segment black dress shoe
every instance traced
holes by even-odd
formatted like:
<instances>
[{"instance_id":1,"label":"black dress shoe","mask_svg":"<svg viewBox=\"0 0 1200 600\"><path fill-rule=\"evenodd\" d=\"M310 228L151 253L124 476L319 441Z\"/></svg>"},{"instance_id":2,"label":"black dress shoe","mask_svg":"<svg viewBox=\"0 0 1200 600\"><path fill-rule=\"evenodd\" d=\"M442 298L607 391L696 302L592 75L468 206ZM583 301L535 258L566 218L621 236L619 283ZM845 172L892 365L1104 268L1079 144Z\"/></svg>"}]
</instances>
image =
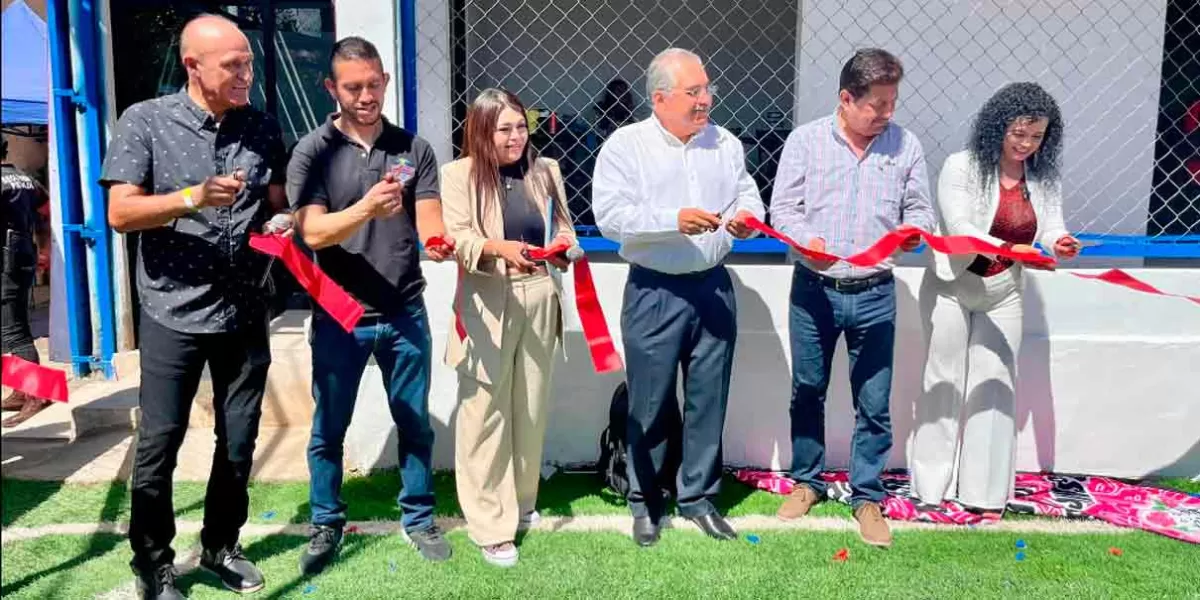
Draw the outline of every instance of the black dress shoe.
<instances>
[{"instance_id":1,"label":"black dress shoe","mask_svg":"<svg viewBox=\"0 0 1200 600\"><path fill-rule=\"evenodd\" d=\"M646 547L654 545L659 539L659 527L657 523L649 517L635 517L633 525L633 537L635 541L639 546Z\"/></svg>"},{"instance_id":2,"label":"black dress shoe","mask_svg":"<svg viewBox=\"0 0 1200 600\"><path fill-rule=\"evenodd\" d=\"M728 522L719 513L714 512L696 517L688 517L688 519L694 523L707 535L717 540L726 541L736 540L738 536L736 532Z\"/></svg>"},{"instance_id":3,"label":"black dress shoe","mask_svg":"<svg viewBox=\"0 0 1200 600\"><path fill-rule=\"evenodd\" d=\"M133 569L136 576L136 592L138 600L188 600L177 587L175 583L176 572L172 564L164 564L150 570Z\"/></svg>"},{"instance_id":4,"label":"black dress shoe","mask_svg":"<svg viewBox=\"0 0 1200 600\"><path fill-rule=\"evenodd\" d=\"M263 575L259 569L243 555L241 546L235 543L232 547L213 550L206 548L202 550L200 562L200 566L218 576L226 588L237 593L244 594L262 590L265 586Z\"/></svg>"}]
</instances>

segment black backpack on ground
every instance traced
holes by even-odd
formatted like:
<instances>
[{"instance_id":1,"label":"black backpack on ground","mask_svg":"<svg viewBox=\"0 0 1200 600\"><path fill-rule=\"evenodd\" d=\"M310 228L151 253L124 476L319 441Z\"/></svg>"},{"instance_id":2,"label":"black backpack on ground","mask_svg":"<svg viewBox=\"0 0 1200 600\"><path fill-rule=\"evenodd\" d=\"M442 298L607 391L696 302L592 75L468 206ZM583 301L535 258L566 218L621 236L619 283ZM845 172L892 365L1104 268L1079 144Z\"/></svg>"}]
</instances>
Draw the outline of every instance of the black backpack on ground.
<instances>
[{"instance_id":1,"label":"black backpack on ground","mask_svg":"<svg viewBox=\"0 0 1200 600\"><path fill-rule=\"evenodd\" d=\"M606 486L623 497L627 497L629 491L627 442L626 435L629 410L629 402L627 384L622 381L614 391L610 405L608 425L600 435L600 453L597 469L598 474ZM681 460L682 438L682 422L677 403L673 404L665 410L666 414L662 426L666 428L668 446L663 468L658 483L665 495L674 495L676 479Z\"/></svg>"}]
</instances>

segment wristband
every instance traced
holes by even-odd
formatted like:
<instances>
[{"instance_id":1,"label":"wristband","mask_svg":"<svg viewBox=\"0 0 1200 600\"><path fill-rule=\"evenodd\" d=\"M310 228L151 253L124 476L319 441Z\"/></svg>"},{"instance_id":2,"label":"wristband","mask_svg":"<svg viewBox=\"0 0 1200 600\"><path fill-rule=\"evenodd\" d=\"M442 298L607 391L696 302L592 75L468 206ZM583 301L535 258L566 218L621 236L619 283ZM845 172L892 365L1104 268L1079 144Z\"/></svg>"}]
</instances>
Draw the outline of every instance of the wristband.
<instances>
[{"instance_id":1,"label":"wristband","mask_svg":"<svg viewBox=\"0 0 1200 600\"><path fill-rule=\"evenodd\" d=\"M181 193L183 197L185 207L191 212L197 212L198 209L193 198L193 187L187 187L182 190Z\"/></svg>"}]
</instances>

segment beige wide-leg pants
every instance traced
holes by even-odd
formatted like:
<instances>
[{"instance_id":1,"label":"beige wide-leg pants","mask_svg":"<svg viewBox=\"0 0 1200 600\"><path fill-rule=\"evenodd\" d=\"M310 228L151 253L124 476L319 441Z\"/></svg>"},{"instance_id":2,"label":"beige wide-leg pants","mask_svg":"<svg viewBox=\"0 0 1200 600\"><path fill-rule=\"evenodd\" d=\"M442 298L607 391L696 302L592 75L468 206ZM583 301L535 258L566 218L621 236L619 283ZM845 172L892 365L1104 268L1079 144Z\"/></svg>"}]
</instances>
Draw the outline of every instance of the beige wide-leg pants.
<instances>
[{"instance_id":1,"label":"beige wide-leg pants","mask_svg":"<svg viewBox=\"0 0 1200 600\"><path fill-rule=\"evenodd\" d=\"M490 385L460 374L455 455L457 495L466 519L470 538L481 547L514 540L521 515L534 509L539 485L541 462L560 308L552 279L545 274L511 277L504 313L501 353L503 369Z\"/></svg>"}]
</instances>

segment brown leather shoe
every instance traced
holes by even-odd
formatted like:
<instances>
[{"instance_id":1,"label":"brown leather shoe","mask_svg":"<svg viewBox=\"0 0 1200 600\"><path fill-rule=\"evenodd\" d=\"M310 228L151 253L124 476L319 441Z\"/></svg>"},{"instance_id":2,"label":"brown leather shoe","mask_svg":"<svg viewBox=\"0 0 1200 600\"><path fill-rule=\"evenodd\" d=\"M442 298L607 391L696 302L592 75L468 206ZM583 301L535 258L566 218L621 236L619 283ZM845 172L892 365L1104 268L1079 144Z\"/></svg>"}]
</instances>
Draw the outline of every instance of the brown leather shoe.
<instances>
[{"instance_id":1,"label":"brown leather shoe","mask_svg":"<svg viewBox=\"0 0 1200 600\"><path fill-rule=\"evenodd\" d=\"M806 515L809 511L819 500L817 495L810 486L803 484L796 484L787 498L777 511L777 517L783 520L788 521L800 518Z\"/></svg>"},{"instance_id":2,"label":"brown leather shoe","mask_svg":"<svg viewBox=\"0 0 1200 600\"><path fill-rule=\"evenodd\" d=\"M872 502L864 502L854 512L854 517L859 522L861 539L867 544L879 547L890 547L892 542L892 535L886 521L883 516L879 504Z\"/></svg>"},{"instance_id":3,"label":"brown leather shoe","mask_svg":"<svg viewBox=\"0 0 1200 600\"><path fill-rule=\"evenodd\" d=\"M7 428L16 427L50 405L52 401L29 397L17 414L12 416L0 423L0 427Z\"/></svg>"},{"instance_id":4,"label":"brown leather shoe","mask_svg":"<svg viewBox=\"0 0 1200 600\"><path fill-rule=\"evenodd\" d=\"M23 408L27 400L27 395L23 392L15 391L1 401L0 404L0 410L7 411L18 411Z\"/></svg>"}]
</instances>

